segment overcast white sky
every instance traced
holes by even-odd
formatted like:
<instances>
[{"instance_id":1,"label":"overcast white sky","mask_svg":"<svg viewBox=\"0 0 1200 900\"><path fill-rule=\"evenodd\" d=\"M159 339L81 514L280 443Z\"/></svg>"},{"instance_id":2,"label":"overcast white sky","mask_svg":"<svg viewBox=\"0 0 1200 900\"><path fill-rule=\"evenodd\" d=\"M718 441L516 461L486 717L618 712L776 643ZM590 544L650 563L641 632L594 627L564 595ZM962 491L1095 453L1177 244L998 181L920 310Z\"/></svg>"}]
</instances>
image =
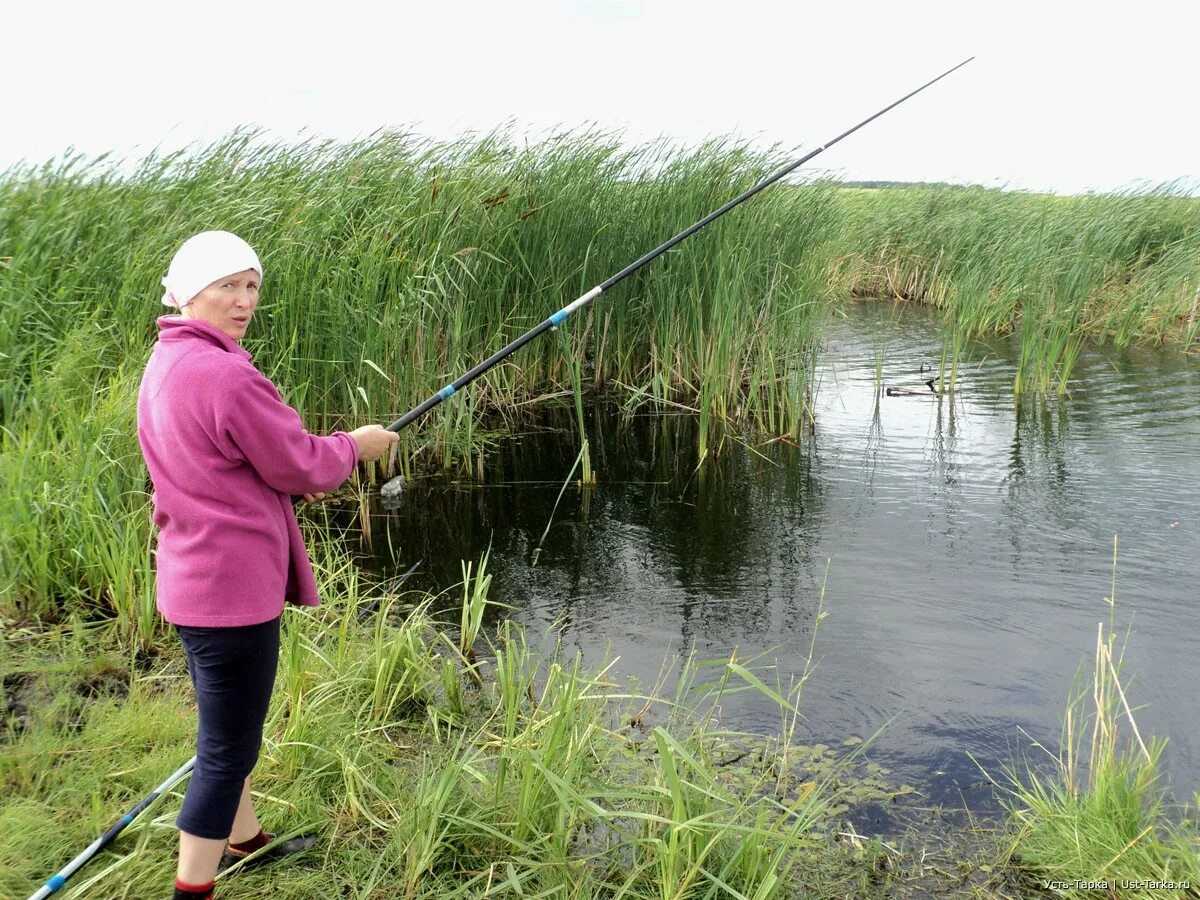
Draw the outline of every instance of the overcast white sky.
<instances>
[{"instance_id":1,"label":"overcast white sky","mask_svg":"<svg viewBox=\"0 0 1200 900\"><path fill-rule=\"evenodd\" d=\"M800 150L813 148L969 55L976 61L813 160L844 179L945 180L1064 192L1106 190L1183 178L1200 181L1197 104L1200 4L1153 0L1110 7L1097 2L790 2L779 0L540 0L398 3L169 2L66 3L43 0L8 5L0 29L0 83L5 87L0 132L0 170L20 160L41 162L73 146L92 155L109 150L126 157L218 138L238 125L260 124L283 141L304 134L347 139L387 127L446 137L514 122L519 132L594 124L623 132L631 143L660 136L690 144L708 135L730 134Z\"/></svg>"}]
</instances>

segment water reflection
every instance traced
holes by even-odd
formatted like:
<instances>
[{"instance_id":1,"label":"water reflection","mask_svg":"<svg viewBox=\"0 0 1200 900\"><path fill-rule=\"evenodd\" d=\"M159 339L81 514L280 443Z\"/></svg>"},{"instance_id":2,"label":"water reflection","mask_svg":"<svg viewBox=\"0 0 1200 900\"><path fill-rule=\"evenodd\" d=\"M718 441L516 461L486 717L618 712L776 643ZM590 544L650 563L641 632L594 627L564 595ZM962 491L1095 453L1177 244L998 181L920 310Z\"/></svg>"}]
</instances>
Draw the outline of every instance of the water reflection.
<instances>
[{"instance_id":1,"label":"water reflection","mask_svg":"<svg viewBox=\"0 0 1200 900\"><path fill-rule=\"evenodd\" d=\"M800 449L782 442L733 448L696 470L696 422L681 416L637 416L624 422L615 410L592 409L588 427L599 484L592 490L562 487L579 447L572 417L550 417L490 454L482 484L438 479L410 486L404 508L374 521L380 568L400 572L425 555L419 586L440 591L460 580L460 562L492 546L493 597L518 607L517 617L536 631L563 615L563 639L595 662L610 644L620 669L652 684L665 657L695 644L699 657L751 656L768 650L782 682L803 671L821 591L829 614L816 639L818 663L803 699L805 738L833 743L889 725L873 754L936 801L988 806L991 796L968 753L996 771L1024 735L1054 745L1071 678L1094 644L1096 622L1108 620L1114 535L1119 535L1118 622L1137 614L1127 662L1143 731L1169 736L1168 765L1178 795L1196 787L1200 756L1193 724L1200 716L1194 634L1200 625L1200 465L1200 363L1165 353L1088 351L1080 358L1070 396L1012 401L1013 342L999 338L976 346L952 396L879 396L874 356L883 345L882 384L921 387L921 366L940 355L939 325L920 311L864 306L831 328L820 366L813 437ZM767 702L745 693L722 710L735 727L772 731L779 720Z\"/></svg>"}]
</instances>

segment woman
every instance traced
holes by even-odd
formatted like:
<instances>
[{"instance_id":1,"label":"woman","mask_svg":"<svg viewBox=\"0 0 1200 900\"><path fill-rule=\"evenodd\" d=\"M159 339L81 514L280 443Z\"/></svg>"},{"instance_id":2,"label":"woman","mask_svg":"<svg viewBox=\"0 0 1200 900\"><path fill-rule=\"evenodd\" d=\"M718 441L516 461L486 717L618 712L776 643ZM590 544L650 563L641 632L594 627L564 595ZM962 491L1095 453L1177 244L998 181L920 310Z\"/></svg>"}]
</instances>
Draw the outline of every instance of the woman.
<instances>
[{"instance_id":1,"label":"woman","mask_svg":"<svg viewBox=\"0 0 1200 900\"><path fill-rule=\"evenodd\" d=\"M179 817L180 845L175 900L211 899L216 871L271 843L272 835L262 832L251 800L249 776L257 758L278 659L280 618L285 604L318 605L315 577L293 512L292 495L314 503L349 477L358 462L379 459L399 438L378 424L324 436L312 436L240 345L256 309L263 268L252 247L229 232L208 231L186 240L171 261L162 302L181 311L158 319L159 335L144 372L138 399L138 437L153 485L154 520L159 532L156 565L158 610L175 626L183 646L199 709L197 757ZM277 858L311 846L313 837L273 845L255 860Z\"/></svg>"}]
</instances>

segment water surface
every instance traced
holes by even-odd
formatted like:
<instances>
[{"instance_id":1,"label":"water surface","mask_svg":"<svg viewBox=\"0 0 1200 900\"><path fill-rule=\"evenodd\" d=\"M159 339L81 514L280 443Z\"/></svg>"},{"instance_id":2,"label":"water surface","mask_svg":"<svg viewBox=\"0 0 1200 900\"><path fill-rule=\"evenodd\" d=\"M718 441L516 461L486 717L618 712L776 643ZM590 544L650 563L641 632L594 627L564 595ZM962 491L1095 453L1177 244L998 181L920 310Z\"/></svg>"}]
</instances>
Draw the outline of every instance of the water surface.
<instances>
[{"instance_id":1,"label":"water surface","mask_svg":"<svg viewBox=\"0 0 1200 900\"><path fill-rule=\"evenodd\" d=\"M1121 630L1133 617L1125 684L1143 733L1167 736L1166 771L1178 798L1189 799L1200 777L1200 700L1195 689L1200 673L1200 362L1174 352L1086 350L1076 367L1070 397L1012 401L1016 341L1000 339L974 347L952 400L928 395L877 398L875 359L883 358L883 383L926 391L922 366L938 362L942 338L937 320L923 310L867 303L831 323L819 366L814 429L802 446L733 444L696 472L696 422L686 415L640 414L623 421L613 409L590 409L588 426L598 483L592 491L560 490L579 449L572 419L549 417L487 455L484 483L434 478L409 487L402 509L373 517L378 567L397 573L424 558L412 586L442 591L461 579L460 559L475 559L491 544L492 597L517 607L512 614L535 634L564 616L563 642L595 664L610 645L619 670L652 684L667 657L693 646L701 659L758 656L769 681L800 675L809 653L819 602L828 614L817 629L813 671L804 691L798 740L832 743L884 729L870 753L931 802L989 810L996 802L972 758L994 773L1034 739L1056 748L1072 677L1092 657L1098 622L1109 622L1116 538L1116 620ZM725 722L740 729L773 733L780 719L770 702L746 693L723 704Z\"/></svg>"}]
</instances>

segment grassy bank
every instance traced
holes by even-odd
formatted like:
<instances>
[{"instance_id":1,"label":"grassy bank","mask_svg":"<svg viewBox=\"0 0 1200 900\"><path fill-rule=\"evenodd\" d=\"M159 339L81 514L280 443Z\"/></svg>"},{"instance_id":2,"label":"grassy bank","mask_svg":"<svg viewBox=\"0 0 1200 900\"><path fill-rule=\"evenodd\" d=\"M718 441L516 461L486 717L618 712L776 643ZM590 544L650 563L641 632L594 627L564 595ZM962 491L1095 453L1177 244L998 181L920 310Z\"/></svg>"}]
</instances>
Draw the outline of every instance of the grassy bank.
<instances>
[{"instance_id":1,"label":"grassy bank","mask_svg":"<svg viewBox=\"0 0 1200 900\"><path fill-rule=\"evenodd\" d=\"M1000 789L1010 799L1008 824L906 805L907 830L885 837L863 838L846 817L856 804L886 804L895 797L874 764L858 765L861 742L849 740L839 753L794 740L804 682L779 686L749 661L685 662L657 686L623 683L614 659L589 669L564 655L552 629L537 647L490 602L486 562L464 567L460 614L435 622L427 595L388 595L362 579L340 542L312 538L324 606L286 613L278 677L255 786L258 809L269 829L320 831L322 848L285 866L223 876L219 897L477 898L507 896L605 898L1030 898L1187 897L1199 894L1195 826L1166 807L1155 784L1162 744L1137 734L1119 677L1121 652L1101 629L1093 681L1072 702L1055 767L1012 768ZM195 713L177 642L169 636L132 655L110 624L76 621L52 630L5 625L0 644L0 898L23 898L193 752ZM145 900L163 897L173 871L179 789L158 802L70 883L66 897ZM775 701L781 724L775 733L751 735L726 730L719 720L722 700L747 689Z\"/></svg>"},{"instance_id":2,"label":"grassy bank","mask_svg":"<svg viewBox=\"0 0 1200 900\"><path fill-rule=\"evenodd\" d=\"M767 685L734 658L714 667L685 662L677 686L641 690L617 677L611 661L590 672L555 645L538 652L512 622L496 622L484 567L473 567L463 579L461 620L436 626L426 597L383 596L361 582L349 558L331 542L314 544L326 604L316 610L291 610L285 617L279 672L255 789L267 828L320 830L324 848L296 864L220 879L221 897L496 897L786 897L820 885L804 850L832 846L817 828L842 807L841 762L797 746L793 737L800 686ZM24 897L193 752L194 716L186 673L172 638L132 658L99 626L78 623L53 632L7 627L0 648L4 716L0 755L0 897ZM165 797L133 824L114 847L72 880L67 896L133 900L163 896L171 880L178 796ZM756 690L778 702L782 727L775 737L737 735L717 720L721 698L739 690Z\"/></svg>"}]
</instances>

